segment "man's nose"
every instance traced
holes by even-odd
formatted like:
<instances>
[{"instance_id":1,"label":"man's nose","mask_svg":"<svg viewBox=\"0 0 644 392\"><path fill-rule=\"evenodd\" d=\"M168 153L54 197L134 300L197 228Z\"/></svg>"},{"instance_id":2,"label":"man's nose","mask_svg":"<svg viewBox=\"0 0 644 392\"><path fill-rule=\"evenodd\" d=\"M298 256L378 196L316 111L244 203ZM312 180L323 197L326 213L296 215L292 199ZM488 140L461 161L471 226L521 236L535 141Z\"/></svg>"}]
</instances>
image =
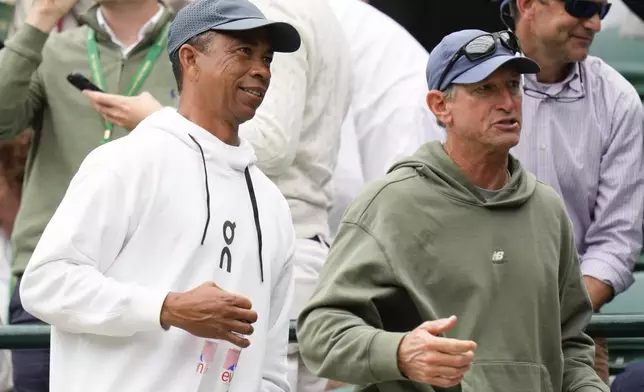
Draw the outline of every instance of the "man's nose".
<instances>
[{"instance_id":1,"label":"man's nose","mask_svg":"<svg viewBox=\"0 0 644 392\"><path fill-rule=\"evenodd\" d=\"M601 31L601 20L598 13L595 14L595 15L590 18L586 19L583 24L583 27L593 32L593 33L597 33Z\"/></svg>"},{"instance_id":2,"label":"man's nose","mask_svg":"<svg viewBox=\"0 0 644 392\"><path fill-rule=\"evenodd\" d=\"M511 112L515 110L518 104L520 104L520 95L518 95L514 92L507 89L501 89L499 95L498 100L499 98L498 107L507 112Z\"/></svg>"},{"instance_id":3,"label":"man's nose","mask_svg":"<svg viewBox=\"0 0 644 392\"><path fill-rule=\"evenodd\" d=\"M263 61L256 61L253 67L251 72L252 76L260 78L264 80L268 83L270 81L271 75L270 66L268 65Z\"/></svg>"}]
</instances>

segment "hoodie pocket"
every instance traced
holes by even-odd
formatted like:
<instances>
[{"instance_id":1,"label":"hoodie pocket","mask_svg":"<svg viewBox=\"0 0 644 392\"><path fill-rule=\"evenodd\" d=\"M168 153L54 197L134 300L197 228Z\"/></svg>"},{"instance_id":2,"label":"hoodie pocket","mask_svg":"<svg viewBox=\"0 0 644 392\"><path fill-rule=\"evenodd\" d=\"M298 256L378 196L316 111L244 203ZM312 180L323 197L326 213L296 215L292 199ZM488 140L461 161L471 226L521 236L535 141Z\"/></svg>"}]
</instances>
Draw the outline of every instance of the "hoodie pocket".
<instances>
[{"instance_id":1,"label":"hoodie pocket","mask_svg":"<svg viewBox=\"0 0 644 392\"><path fill-rule=\"evenodd\" d=\"M461 384L463 392L554 392L548 370L542 365L536 363L524 362L498 361L484 361L478 362L474 361L471 369L465 376Z\"/></svg>"}]
</instances>

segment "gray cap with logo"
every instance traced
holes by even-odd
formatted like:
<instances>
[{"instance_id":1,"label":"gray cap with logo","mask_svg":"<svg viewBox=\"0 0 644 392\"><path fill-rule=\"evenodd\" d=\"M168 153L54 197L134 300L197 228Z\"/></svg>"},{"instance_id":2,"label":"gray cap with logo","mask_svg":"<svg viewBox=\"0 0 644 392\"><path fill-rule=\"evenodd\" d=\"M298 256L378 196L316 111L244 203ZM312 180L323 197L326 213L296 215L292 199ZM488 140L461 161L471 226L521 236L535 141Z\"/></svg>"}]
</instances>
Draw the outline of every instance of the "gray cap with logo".
<instances>
[{"instance_id":1,"label":"gray cap with logo","mask_svg":"<svg viewBox=\"0 0 644 392\"><path fill-rule=\"evenodd\" d=\"M538 73L540 69L536 62L526 57L519 57L509 48L504 45L500 39L495 39L494 49L474 60L470 60L466 55L462 55L453 63L454 56L463 51L466 46L478 37L492 35L486 31L472 29L459 31L449 34L434 48L430 54L426 70L426 74L429 90L435 90L444 91L451 83L468 84L477 83L485 79L500 67L507 65L511 66L518 72L522 74L531 74ZM442 76L451 63L452 63L447 73Z\"/></svg>"},{"instance_id":2,"label":"gray cap with logo","mask_svg":"<svg viewBox=\"0 0 644 392\"><path fill-rule=\"evenodd\" d=\"M297 51L301 43L300 35L294 27L288 23L268 20L258 8L247 0L194 0L178 12L171 24L168 39L168 52L170 56L191 38L210 30L227 32L244 31L262 27L267 29L269 39L272 49L276 52L284 52L288 53Z\"/></svg>"}]
</instances>

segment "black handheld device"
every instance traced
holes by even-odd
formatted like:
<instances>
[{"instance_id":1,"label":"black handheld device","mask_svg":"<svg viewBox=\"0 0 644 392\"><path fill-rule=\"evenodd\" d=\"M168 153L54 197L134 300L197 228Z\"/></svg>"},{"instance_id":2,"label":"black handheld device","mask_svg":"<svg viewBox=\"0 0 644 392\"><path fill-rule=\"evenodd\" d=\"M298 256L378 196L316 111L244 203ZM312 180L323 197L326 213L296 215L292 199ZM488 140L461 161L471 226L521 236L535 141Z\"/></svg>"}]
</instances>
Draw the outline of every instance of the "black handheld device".
<instances>
[{"instance_id":1,"label":"black handheld device","mask_svg":"<svg viewBox=\"0 0 644 392\"><path fill-rule=\"evenodd\" d=\"M75 86L79 91L88 90L102 92L103 91L83 75L80 73L70 73L67 77L68 82Z\"/></svg>"}]
</instances>

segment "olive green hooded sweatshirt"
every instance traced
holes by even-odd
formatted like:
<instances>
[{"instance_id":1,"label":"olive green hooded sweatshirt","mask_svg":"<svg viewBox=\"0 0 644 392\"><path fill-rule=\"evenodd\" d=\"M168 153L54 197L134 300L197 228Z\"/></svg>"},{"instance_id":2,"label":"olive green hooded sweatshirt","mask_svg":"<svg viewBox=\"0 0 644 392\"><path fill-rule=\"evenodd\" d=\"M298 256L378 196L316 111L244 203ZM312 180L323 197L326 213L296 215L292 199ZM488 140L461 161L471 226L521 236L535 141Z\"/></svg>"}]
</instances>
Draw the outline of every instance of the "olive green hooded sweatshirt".
<instances>
[{"instance_id":1,"label":"olive green hooded sweatshirt","mask_svg":"<svg viewBox=\"0 0 644 392\"><path fill-rule=\"evenodd\" d=\"M91 76L86 43L87 29L94 29L108 93L124 94L157 36L173 16L167 7L162 17L127 58L123 58L120 48L111 41L106 31L99 26L96 15L97 6L93 6L82 18L83 26L50 36L27 24L23 25L5 44L5 48L0 51L0 140L8 140L29 127L33 127L35 133L29 158L20 208L12 235L14 255L13 271L17 276L22 274L44 229L62 199L71 179L88 153L100 145L105 128L102 117L95 111L87 98L66 81L66 76L71 72L80 72L87 76ZM165 106L176 106L178 100L175 81L168 56L162 52L141 88L141 92L147 91ZM127 135L125 129L114 126L113 139Z\"/></svg>"},{"instance_id":2,"label":"olive green hooded sweatshirt","mask_svg":"<svg viewBox=\"0 0 644 392\"><path fill-rule=\"evenodd\" d=\"M510 158L511 179L507 186L487 201L446 154L438 141L425 145L413 156L397 164L383 180L370 184L346 211L311 301L300 315L297 332L301 353L308 368L321 376L361 386L364 391L396 392L403 391L526 392L609 392L592 369L594 350L593 341L583 332L592 314L591 305L581 275L569 219L557 194L522 168L517 160ZM451 338L473 340L478 344L473 365L459 386L445 389L411 382L402 375L397 365L397 349L404 335L426 321L450 316L457 315L457 326L443 335Z\"/></svg>"}]
</instances>

